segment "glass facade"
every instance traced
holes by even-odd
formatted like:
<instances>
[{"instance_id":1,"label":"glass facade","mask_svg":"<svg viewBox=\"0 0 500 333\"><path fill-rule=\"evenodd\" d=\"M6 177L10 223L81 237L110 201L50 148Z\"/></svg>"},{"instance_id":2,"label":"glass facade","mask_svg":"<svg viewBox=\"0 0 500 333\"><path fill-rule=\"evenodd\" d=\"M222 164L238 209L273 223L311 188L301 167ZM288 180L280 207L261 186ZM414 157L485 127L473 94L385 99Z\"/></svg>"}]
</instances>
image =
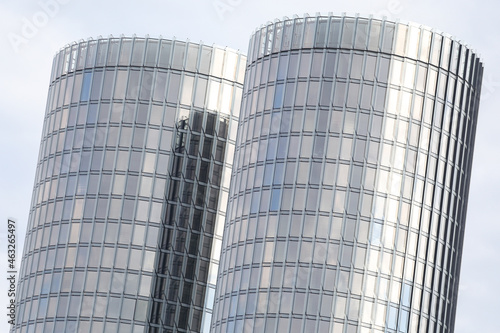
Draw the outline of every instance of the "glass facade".
<instances>
[{"instance_id":1,"label":"glass facade","mask_svg":"<svg viewBox=\"0 0 500 333\"><path fill-rule=\"evenodd\" d=\"M255 32L250 41L240 120L212 323L213 332L453 332L465 219L483 65L470 49L450 37L419 26L365 18L332 15L298 18L268 24Z\"/></svg>"},{"instance_id":2,"label":"glass facade","mask_svg":"<svg viewBox=\"0 0 500 333\"><path fill-rule=\"evenodd\" d=\"M19 277L16 324L12 331L21 333L42 332L207 332L210 323L235 144L246 58L237 52L186 42L147 38L109 38L82 42L66 47L55 55L25 245Z\"/></svg>"}]
</instances>

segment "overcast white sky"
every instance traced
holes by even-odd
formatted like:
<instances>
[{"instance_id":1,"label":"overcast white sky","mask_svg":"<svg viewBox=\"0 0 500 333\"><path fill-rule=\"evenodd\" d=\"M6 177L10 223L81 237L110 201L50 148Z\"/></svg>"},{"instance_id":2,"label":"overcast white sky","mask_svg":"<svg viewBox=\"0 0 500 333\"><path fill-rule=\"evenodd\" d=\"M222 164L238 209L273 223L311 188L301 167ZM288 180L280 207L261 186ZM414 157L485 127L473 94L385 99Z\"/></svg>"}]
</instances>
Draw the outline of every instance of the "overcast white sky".
<instances>
[{"instance_id":1,"label":"overcast white sky","mask_svg":"<svg viewBox=\"0 0 500 333\"><path fill-rule=\"evenodd\" d=\"M123 1L66 0L11 1L0 1L0 255L0 332L8 332L5 306L7 297L6 270L6 224L8 216L17 219L18 253L20 258L31 197L53 55L62 47L70 42L91 37L114 35L164 36L226 46L246 52L249 35L260 25L284 16L334 12L341 13L381 16L415 22L446 32L467 43L480 54L485 66L482 99L478 126L463 259L456 329L457 333L479 332L484 333L499 333L498 316L500 309L500 285L497 280L500 275L500 227L497 210L500 203L500 176L498 170L500 159L498 128L500 117L496 106L500 105L500 40L498 36L498 15L500 4L485 0L422 0L418 2L407 0L353 0L349 1L293 0L187 0L179 1L163 0Z\"/></svg>"}]
</instances>

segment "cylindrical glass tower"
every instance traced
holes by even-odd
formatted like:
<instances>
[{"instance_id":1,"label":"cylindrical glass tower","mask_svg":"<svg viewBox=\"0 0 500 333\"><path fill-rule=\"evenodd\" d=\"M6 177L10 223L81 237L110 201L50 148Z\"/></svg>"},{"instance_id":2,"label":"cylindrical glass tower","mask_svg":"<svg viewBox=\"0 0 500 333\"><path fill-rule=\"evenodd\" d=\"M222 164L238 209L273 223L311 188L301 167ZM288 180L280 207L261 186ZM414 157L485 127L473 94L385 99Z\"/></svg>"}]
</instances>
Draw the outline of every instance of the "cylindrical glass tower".
<instances>
[{"instance_id":1,"label":"cylindrical glass tower","mask_svg":"<svg viewBox=\"0 0 500 333\"><path fill-rule=\"evenodd\" d=\"M226 209L246 58L232 51L186 42L147 38L110 38L85 41L66 47L55 56L50 86L27 234L20 272L15 332L198 332L210 324L223 225Z\"/></svg>"},{"instance_id":2,"label":"cylindrical glass tower","mask_svg":"<svg viewBox=\"0 0 500 333\"><path fill-rule=\"evenodd\" d=\"M275 22L257 30L251 38L226 225L224 234L212 329L218 332L453 332L461 255L482 71L482 64L470 49L453 39L423 27L361 17L317 16Z\"/></svg>"}]
</instances>

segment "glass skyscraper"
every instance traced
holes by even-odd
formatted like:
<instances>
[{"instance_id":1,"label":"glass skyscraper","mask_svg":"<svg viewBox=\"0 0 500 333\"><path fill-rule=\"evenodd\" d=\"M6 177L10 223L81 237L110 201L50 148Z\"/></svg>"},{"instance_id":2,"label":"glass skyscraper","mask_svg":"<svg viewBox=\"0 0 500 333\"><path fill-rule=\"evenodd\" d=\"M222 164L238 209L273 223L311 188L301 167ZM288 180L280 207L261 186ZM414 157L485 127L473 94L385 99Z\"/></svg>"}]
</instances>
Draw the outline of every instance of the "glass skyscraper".
<instances>
[{"instance_id":1,"label":"glass skyscraper","mask_svg":"<svg viewBox=\"0 0 500 333\"><path fill-rule=\"evenodd\" d=\"M193 43L150 38L108 38L85 41L65 47L55 56L54 60L27 234L19 277L16 332L135 332L197 332L210 325L223 226L226 209L246 59L237 52Z\"/></svg>"},{"instance_id":2,"label":"glass skyscraper","mask_svg":"<svg viewBox=\"0 0 500 333\"><path fill-rule=\"evenodd\" d=\"M483 65L468 47L450 37L421 26L360 17L320 16L279 20L258 29L251 37L247 58L235 51L188 42L153 38L104 38L79 42L63 48L54 59L27 233L19 277L15 332L141 333L150 332L294 332L373 333L453 332L462 248Z\"/></svg>"},{"instance_id":3,"label":"glass skyscraper","mask_svg":"<svg viewBox=\"0 0 500 333\"><path fill-rule=\"evenodd\" d=\"M290 19L268 24L255 32L250 41L240 120L212 325L213 332L344 332L453 332L467 201L483 65L472 51L454 39L421 26L355 17L329 15Z\"/></svg>"}]
</instances>

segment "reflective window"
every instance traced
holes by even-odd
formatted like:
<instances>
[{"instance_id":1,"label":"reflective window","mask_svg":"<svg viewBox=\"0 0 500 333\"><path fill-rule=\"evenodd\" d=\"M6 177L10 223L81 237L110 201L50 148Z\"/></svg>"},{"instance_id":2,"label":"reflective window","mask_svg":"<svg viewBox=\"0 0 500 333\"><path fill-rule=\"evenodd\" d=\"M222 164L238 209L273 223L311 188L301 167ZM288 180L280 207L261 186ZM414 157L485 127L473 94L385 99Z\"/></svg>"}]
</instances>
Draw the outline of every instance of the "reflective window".
<instances>
[{"instance_id":1,"label":"reflective window","mask_svg":"<svg viewBox=\"0 0 500 333\"><path fill-rule=\"evenodd\" d=\"M83 76L82 90L81 93L80 101L85 102L83 101L88 101L90 97L90 90L92 79L92 73L90 72L85 72Z\"/></svg>"},{"instance_id":2,"label":"reflective window","mask_svg":"<svg viewBox=\"0 0 500 333\"><path fill-rule=\"evenodd\" d=\"M279 189L273 189L271 198L271 202L269 208L270 211L276 211L279 209L280 197L281 190Z\"/></svg>"},{"instance_id":3,"label":"reflective window","mask_svg":"<svg viewBox=\"0 0 500 333\"><path fill-rule=\"evenodd\" d=\"M275 92L273 106L273 108L280 108L283 104L283 98L284 84L278 84L276 87Z\"/></svg>"}]
</instances>

